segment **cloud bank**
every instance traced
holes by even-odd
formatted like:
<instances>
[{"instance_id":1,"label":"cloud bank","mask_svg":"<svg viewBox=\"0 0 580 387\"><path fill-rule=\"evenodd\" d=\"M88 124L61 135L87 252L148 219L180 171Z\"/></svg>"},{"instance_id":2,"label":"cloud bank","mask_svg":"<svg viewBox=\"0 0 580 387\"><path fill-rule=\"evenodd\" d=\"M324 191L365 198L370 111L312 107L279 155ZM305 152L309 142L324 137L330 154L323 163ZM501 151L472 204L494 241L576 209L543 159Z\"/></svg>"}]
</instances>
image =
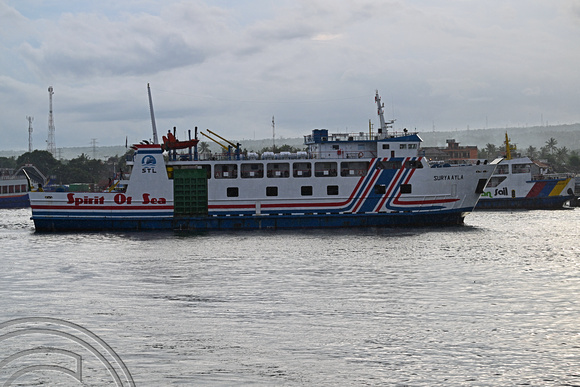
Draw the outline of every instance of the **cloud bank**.
<instances>
[{"instance_id":1,"label":"cloud bank","mask_svg":"<svg viewBox=\"0 0 580 387\"><path fill-rule=\"evenodd\" d=\"M211 129L230 139L266 138L272 135L271 118L275 115L277 136L299 137L320 126L335 131L367 131L369 119L377 123L373 90L378 89L385 102L387 115L397 119L396 128L407 127L423 131L512 126L538 125L543 121L566 123L580 122L580 111L577 106L580 95L580 51L575 47L580 27L580 9L575 1L545 2L540 0L477 3L461 1L340 1L320 0L298 1L123 1L81 2L56 0L42 6L31 0L0 1L0 88L2 149L26 149L28 142L26 115L35 115L34 148L46 149L49 85L54 86L54 113L57 147L87 146L94 137L100 145L116 145L151 137L146 85L152 86L158 131L163 132L176 126L180 135L195 126Z\"/></svg>"}]
</instances>

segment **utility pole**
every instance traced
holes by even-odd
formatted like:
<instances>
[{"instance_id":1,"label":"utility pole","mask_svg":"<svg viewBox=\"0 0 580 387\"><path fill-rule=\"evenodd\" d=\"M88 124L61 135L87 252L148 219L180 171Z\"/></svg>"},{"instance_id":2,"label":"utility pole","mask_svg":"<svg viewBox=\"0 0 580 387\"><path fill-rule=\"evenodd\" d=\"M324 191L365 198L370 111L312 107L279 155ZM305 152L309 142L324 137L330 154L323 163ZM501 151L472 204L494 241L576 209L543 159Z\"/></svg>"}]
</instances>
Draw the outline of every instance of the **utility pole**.
<instances>
[{"instance_id":1,"label":"utility pole","mask_svg":"<svg viewBox=\"0 0 580 387\"><path fill-rule=\"evenodd\" d=\"M52 85L48 88L49 96L49 111L48 128L48 132L47 149L52 155L56 157L55 131L53 116L52 99L52 95L54 94Z\"/></svg>"},{"instance_id":2,"label":"utility pole","mask_svg":"<svg viewBox=\"0 0 580 387\"><path fill-rule=\"evenodd\" d=\"M273 140L273 152L275 152L275 123L274 116L272 116L272 124Z\"/></svg>"},{"instance_id":3,"label":"utility pole","mask_svg":"<svg viewBox=\"0 0 580 387\"><path fill-rule=\"evenodd\" d=\"M27 116L26 119L28 120L29 124L28 132L29 134L29 150L27 151L32 152L33 150L32 139L32 135L33 131L32 124L34 117L30 116Z\"/></svg>"}]
</instances>

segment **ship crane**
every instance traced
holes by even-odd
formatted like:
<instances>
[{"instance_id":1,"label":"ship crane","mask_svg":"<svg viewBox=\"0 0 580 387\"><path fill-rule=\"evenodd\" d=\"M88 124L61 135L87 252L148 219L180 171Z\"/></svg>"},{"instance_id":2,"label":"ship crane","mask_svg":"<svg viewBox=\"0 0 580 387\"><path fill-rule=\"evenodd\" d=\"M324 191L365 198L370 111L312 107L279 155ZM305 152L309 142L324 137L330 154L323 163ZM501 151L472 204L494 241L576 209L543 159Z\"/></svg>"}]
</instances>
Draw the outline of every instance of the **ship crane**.
<instances>
[{"instance_id":1,"label":"ship crane","mask_svg":"<svg viewBox=\"0 0 580 387\"><path fill-rule=\"evenodd\" d=\"M235 144L231 142L212 131L208 129L206 129L208 132L224 141L229 144L232 147L227 147L221 143L210 136L202 132L200 133L203 135L213 141L220 146L229 153L231 152L231 148L235 148L235 152L236 158L238 161L240 158L240 143Z\"/></svg>"}]
</instances>

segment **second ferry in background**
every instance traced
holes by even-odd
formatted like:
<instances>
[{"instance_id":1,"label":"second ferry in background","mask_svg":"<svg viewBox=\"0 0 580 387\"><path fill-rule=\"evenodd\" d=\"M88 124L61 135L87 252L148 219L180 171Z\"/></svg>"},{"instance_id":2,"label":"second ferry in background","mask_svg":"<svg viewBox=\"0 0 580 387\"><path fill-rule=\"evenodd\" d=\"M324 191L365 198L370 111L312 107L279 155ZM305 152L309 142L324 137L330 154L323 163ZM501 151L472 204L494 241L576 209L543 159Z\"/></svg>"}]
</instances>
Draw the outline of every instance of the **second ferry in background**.
<instances>
[{"instance_id":1,"label":"second ferry in background","mask_svg":"<svg viewBox=\"0 0 580 387\"><path fill-rule=\"evenodd\" d=\"M516 148L511 144L506 132L505 138L506 156L498 165L497 169L485 188L477 205L477 209L561 209L571 201L575 199L575 177L571 175L550 173L549 168L545 165L535 162L528 157L512 157L512 153Z\"/></svg>"}]
</instances>

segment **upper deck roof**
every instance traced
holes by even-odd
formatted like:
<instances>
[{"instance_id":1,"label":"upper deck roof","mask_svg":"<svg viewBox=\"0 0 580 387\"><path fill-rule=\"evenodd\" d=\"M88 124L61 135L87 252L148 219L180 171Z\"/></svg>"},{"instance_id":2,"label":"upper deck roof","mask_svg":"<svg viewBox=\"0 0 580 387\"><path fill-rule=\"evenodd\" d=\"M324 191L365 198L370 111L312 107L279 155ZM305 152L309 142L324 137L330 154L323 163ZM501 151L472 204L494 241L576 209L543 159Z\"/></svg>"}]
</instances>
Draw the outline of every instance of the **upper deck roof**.
<instances>
[{"instance_id":1,"label":"upper deck roof","mask_svg":"<svg viewBox=\"0 0 580 387\"><path fill-rule=\"evenodd\" d=\"M345 142L422 142L422 140L416 132L411 134L405 133L383 134L359 132L357 133L328 133L328 130L324 129L314 129L312 134L304 136L304 144L308 145L320 143Z\"/></svg>"}]
</instances>

